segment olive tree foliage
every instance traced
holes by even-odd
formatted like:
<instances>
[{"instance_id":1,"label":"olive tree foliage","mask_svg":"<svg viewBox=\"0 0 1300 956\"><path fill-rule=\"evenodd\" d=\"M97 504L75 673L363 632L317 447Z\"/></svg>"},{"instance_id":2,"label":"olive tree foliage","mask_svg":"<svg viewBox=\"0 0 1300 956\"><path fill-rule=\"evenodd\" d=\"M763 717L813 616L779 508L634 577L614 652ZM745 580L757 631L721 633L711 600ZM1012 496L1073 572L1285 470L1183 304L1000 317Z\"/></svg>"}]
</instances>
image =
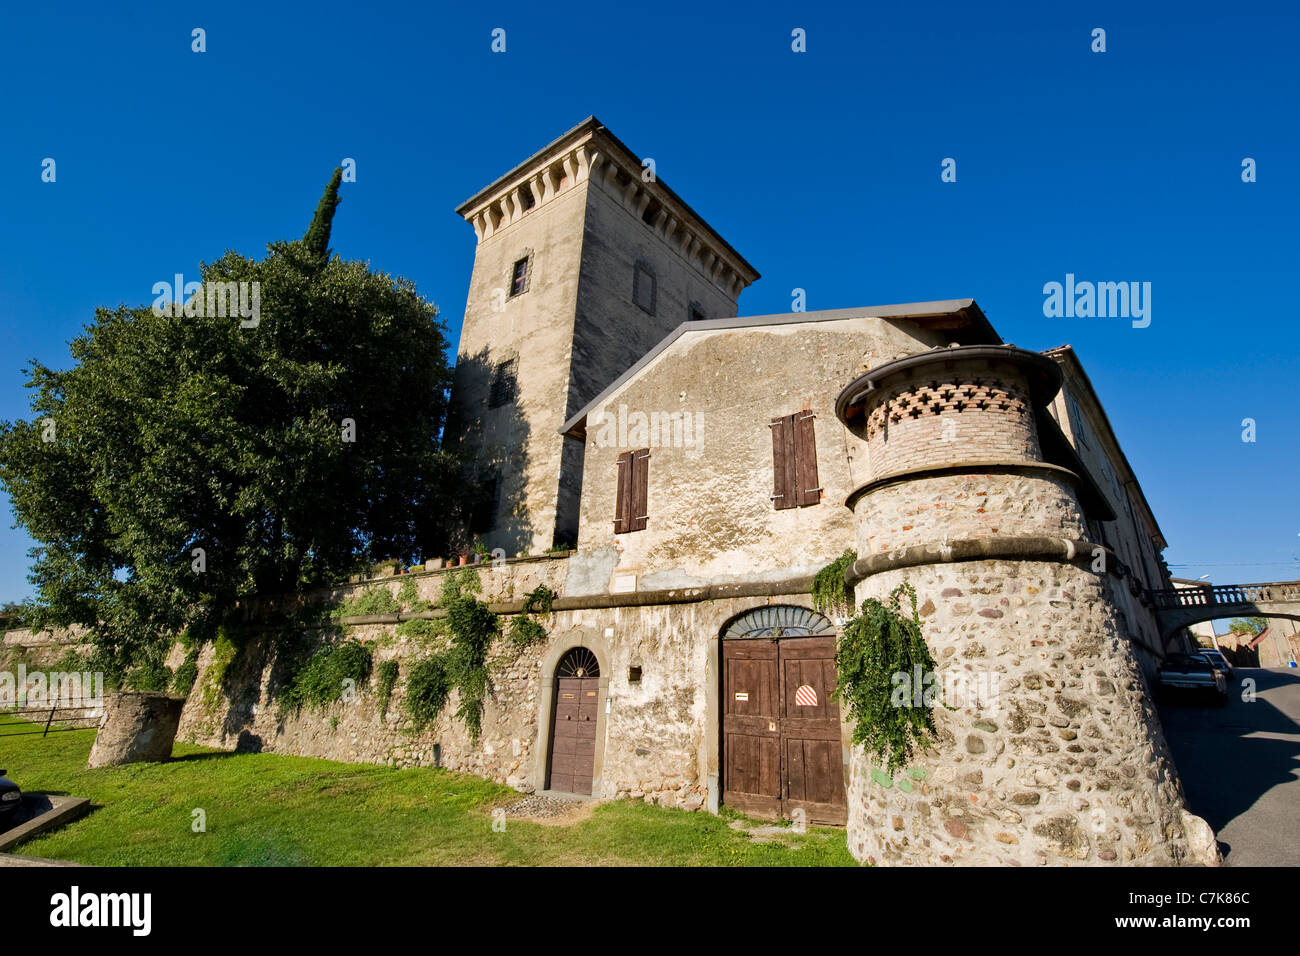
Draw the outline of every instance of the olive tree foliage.
<instances>
[{"instance_id":1,"label":"olive tree foliage","mask_svg":"<svg viewBox=\"0 0 1300 956\"><path fill-rule=\"evenodd\" d=\"M70 344L71 365L59 371L34 360L28 366L31 420L0 423L0 481L9 494L18 521L39 544L32 550L37 626L85 625L103 658L122 670L156 657L184 627L202 638L229 616L241 600L334 582L375 559L438 552L455 515L456 461L441 445L450 379L444 326L411 282L329 254L328 245L340 175L337 169L304 239L271 243L260 262L231 251L201 269L203 282L260 283L260 314L255 325L236 316L160 314L152 307L102 309Z\"/></svg>"}]
</instances>

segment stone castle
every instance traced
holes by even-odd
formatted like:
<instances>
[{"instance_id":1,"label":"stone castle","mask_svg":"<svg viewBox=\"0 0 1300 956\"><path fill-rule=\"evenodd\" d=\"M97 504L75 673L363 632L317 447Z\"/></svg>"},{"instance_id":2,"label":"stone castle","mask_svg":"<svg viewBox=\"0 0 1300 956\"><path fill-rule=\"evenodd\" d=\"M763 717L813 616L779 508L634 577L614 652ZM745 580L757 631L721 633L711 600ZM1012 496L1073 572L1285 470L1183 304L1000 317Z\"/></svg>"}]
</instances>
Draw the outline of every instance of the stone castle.
<instances>
[{"instance_id":1,"label":"stone castle","mask_svg":"<svg viewBox=\"0 0 1300 956\"><path fill-rule=\"evenodd\" d=\"M1216 860L1206 824L1187 813L1147 688L1155 667L1169 649L1145 593L1170 587L1162 535L1078 357L1068 345L1036 353L1004 343L971 298L738 318L737 298L758 272L601 123L590 117L458 207L478 239L452 393L456 430L478 461L484 496L472 529L488 547L517 557L481 567L487 599L500 614L520 613L523 595L540 583L558 592L544 645L517 654L496 648L481 740L474 744L448 715L416 734L394 703L382 719L373 707L285 717L268 706L271 662L253 659L214 720L202 707L186 707L180 736L224 746L240 740L268 749L402 765L437 763L534 791L549 789L713 811L725 803L755 814L845 825L853 855L880 863L1173 864ZM813 609L811 578L849 548L860 556L845 575L859 603L909 581L917 591L925 636L941 671L982 689L954 710L939 709L937 747L893 777L853 744L834 694L836 621ZM396 616L355 623L357 637L385 637L376 656L406 662L416 650L392 637ZM414 575L422 597L435 597L444 570Z\"/></svg>"}]
</instances>

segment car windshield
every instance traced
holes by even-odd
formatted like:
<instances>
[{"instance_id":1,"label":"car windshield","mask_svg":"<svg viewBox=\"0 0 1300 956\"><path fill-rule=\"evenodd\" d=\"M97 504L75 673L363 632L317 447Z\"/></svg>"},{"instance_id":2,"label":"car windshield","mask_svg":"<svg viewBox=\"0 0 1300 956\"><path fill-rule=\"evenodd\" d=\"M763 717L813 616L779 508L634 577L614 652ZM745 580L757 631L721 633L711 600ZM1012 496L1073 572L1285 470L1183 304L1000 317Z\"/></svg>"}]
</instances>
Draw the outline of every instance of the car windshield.
<instances>
[{"instance_id":1,"label":"car windshield","mask_svg":"<svg viewBox=\"0 0 1300 956\"><path fill-rule=\"evenodd\" d=\"M1168 669L1191 670L1208 670L1210 665L1205 660L1184 655L1171 655L1166 661L1164 667Z\"/></svg>"}]
</instances>

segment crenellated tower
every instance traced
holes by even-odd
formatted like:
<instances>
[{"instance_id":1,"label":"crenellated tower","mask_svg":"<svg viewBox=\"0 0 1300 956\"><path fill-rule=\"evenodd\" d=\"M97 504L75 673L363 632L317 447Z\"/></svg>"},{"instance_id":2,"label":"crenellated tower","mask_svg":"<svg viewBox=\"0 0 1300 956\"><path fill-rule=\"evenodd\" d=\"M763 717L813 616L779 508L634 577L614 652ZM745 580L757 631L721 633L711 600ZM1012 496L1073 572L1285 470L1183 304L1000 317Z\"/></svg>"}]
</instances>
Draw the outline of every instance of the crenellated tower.
<instances>
[{"instance_id":1,"label":"crenellated tower","mask_svg":"<svg viewBox=\"0 0 1300 956\"><path fill-rule=\"evenodd\" d=\"M477 464L486 495L473 529L489 545L511 553L539 551L561 543L576 544L582 473L582 442L559 435L561 425L680 324L692 320L735 316L739 293L759 276L755 270L657 176L655 165L637 156L592 116L462 204L456 211L474 227L477 247L459 346L453 397L453 427Z\"/></svg>"}]
</instances>

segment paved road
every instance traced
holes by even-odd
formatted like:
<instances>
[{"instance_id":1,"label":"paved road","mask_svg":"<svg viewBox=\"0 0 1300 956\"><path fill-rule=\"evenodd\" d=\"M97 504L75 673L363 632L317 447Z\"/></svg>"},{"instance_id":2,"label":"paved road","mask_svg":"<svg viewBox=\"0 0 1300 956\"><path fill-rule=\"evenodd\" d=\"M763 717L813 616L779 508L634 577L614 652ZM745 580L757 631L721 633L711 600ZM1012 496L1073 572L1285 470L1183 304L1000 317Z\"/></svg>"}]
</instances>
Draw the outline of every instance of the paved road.
<instances>
[{"instance_id":1,"label":"paved road","mask_svg":"<svg viewBox=\"0 0 1300 956\"><path fill-rule=\"evenodd\" d=\"M1237 668L1228 705L1223 708L1164 703L1158 709L1181 777L1190 810L1206 819L1216 833L1229 866L1300 865L1300 672L1290 669ZM1255 681L1255 701L1242 701L1243 688Z\"/></svg>"}]
</instances>

